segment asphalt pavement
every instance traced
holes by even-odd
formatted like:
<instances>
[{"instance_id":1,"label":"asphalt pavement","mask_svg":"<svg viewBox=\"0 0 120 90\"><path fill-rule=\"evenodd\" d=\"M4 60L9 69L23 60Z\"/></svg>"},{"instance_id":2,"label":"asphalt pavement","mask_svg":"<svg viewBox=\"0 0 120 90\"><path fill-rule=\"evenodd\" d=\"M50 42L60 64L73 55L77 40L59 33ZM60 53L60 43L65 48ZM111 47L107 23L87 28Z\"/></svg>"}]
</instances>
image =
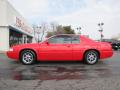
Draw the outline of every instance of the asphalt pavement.
<instances>
[{"instance_id":1,"label":"asphalt pavement","mask_svg":"<svg viewBox=\"0 0 120 90\"><path fill-rule=\"evenodd\" d=\"M114 51L114 54L112 58L110 58L100 61L95 65L86 65L81 62L39 62L34 65L28 65L30 66L23 65L19 62L17 62L13 60L7 58L5 54L0 54L0 90L120 90L120 51Z\"/></svg>"}]
</instances>

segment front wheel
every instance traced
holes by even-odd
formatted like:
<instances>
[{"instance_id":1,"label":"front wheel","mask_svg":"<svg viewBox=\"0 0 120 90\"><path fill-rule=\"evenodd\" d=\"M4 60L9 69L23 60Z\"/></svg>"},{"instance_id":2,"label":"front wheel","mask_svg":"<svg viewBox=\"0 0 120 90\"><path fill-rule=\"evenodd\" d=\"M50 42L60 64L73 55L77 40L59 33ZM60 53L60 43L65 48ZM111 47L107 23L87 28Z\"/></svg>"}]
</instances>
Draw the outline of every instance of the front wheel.
<instances>
[{"instance_id":1,"label":"front wheel","mask_svg":"<svg viewBox=\"0 0 120 90\"><path fill-rule=\"evenodd\" d=\"M97 52L93 50L89 50L91 51L87 51L85 54L84 59L87 64L92 65L97 63L99 58L99 56Z\"/></svg>"},{"instance_id":2,"label":"front wheel","mask_svg":"<svg viewBox=\"0 0 120 90\"><path fill-rule=\"evenodd\" d=\"M25 50L21 52L20 57L20 61L23 63L21 64L30 65L35 63L35 53L33 51L29 50Z\"/></svg>"}]
</instances>

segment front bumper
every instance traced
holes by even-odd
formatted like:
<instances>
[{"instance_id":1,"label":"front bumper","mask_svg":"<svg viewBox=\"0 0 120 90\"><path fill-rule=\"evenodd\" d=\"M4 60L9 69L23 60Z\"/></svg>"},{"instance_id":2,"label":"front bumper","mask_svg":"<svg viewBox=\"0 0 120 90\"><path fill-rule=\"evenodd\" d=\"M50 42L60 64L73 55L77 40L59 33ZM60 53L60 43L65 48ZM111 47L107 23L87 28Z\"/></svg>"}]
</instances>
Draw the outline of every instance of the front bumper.
<instances>
[{"instance_id":1,"label":"front bumper","mask_svg":"<svg viewBox=\"0 0 120 90\"><path fill-rule=\"evenodd\" d=\"M16 59L19 59L19 54L18 56L17 52L11 51L7 51L7 53L6 53L8 57L9 58L18 60Z\"/></svg>"}]
</instances>

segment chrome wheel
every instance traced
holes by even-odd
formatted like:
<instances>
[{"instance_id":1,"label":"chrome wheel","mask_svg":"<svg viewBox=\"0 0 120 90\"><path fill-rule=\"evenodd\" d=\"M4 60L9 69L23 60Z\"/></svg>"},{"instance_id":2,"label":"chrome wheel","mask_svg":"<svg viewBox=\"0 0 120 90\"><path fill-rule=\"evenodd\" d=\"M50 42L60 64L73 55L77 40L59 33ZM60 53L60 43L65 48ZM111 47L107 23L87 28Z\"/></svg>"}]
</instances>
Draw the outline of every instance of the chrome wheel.
<instances>
[{"instance_id":1,"label":"chrome wheel","mask_svg":"<svg viewBox=\"0 0 120 90\"><path fill-rule=\"evenodd\" d=\"M34 63L35 61L35 53L33 51L29 50L26 50L22 52L20 58L21 62L26 65L29 65Z\"/></svg>"},{"instance_id":2,"label":"chrome wheel","mask_svg":"<svg viewBox=\"0 0 120 90\"><path fill-rule=\"evenodd\" d=\"M98 53L96 51L90 50L92 51L88 51L85 55L85 60L87 64L91 64L91 65L96 63L98 60Z\"/></svg>"},{"instance_id":3,"label":"chrome wheel","mask_svg":"<svg viewBox=\"0 0 120 90\"><path fill-rule=\"evenodd\" d=\"M92 52L88 54L87 57L87 61L92 64L93 63L95 63L97 59L97 55L94 53Z\"/></svg>"},{"instance_id":4,"label":"chrome wheel","mask_svg":"<svg viewBox=\"0 0 120 90\"><path fill-rule=\"evenodd\" d=\"M33 60L33 55L29 52L25 53L23 55L23 62L27 64L31 63Z\"/></svg>"}]
</instances>

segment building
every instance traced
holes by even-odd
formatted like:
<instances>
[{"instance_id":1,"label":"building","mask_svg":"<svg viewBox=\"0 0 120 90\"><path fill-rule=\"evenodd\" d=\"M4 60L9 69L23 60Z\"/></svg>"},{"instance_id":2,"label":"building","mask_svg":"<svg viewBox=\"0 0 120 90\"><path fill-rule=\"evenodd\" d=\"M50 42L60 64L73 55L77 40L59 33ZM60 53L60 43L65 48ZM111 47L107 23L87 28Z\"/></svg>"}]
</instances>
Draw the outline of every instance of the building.
<instances>
[{"instance_id":1,"label":"building","mask_svg":"<svg viewBox=\"0 0 120 90\"><path fill-rule=\"evenodd\" d=\"M7 0L0 0L0 51L4 51L9 50L10 47L17 44L30 43L34 42L33 41L33 30L32 28L20 14L16 10Z\"/></svg>"}]
</instances>

